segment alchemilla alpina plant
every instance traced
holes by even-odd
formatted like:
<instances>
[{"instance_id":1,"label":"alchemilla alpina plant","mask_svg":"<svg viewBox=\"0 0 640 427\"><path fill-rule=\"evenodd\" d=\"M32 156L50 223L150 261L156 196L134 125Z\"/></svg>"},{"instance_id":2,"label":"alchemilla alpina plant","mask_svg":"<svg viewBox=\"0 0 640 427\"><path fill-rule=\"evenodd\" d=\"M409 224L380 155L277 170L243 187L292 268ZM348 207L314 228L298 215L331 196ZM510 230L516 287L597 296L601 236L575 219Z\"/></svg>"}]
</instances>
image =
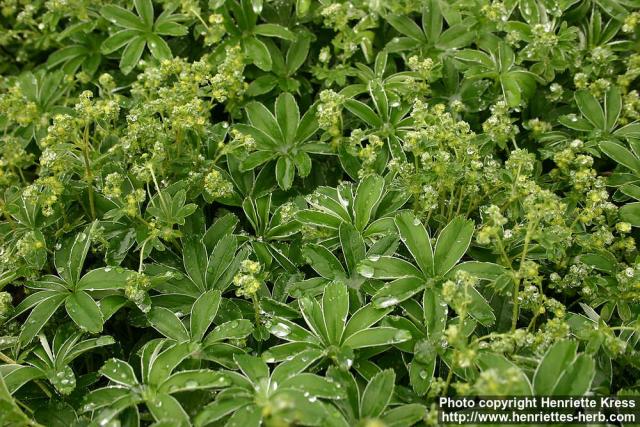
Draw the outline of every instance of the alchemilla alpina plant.
<instances>
[{"instance_id":1,"label":"alchemilla alpina plant","mask_svg":"<svg viewBox=\"0 0 640 427\"><path fill-rule=\"evenodd\" d=\"M439 397L534 395L639 395L640 387L640 161L640 1L636 0L45 0L0 0L0 426L103 426L243 426L402 427L436 425Z\"/></svg>"}]
</instances>

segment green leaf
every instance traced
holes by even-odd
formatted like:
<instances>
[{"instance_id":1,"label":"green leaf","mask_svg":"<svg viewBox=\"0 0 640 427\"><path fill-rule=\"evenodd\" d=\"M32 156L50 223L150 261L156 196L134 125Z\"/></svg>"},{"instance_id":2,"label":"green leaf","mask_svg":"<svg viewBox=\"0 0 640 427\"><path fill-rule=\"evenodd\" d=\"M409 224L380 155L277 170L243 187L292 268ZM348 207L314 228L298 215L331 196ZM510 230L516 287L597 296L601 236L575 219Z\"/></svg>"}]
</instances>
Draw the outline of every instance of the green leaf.
<instances>
[{"instance_id":1,"label":"green leaf","mask_svg":"<svg viewBox=\"0 0 640 427\"><path fill-rule=\"evenodd\" d=\"M101 52L104 54L108 54L113 52L119 49L128 43L140 34L137 30L125 29L115 33L101 43Z\"/></svg>"},{"instance_id":2,"label":"green leaf","mask_svg":"<svg viewBox=\"0 0 640 427\"><path fill-rule=\"evenodd\" d=\"M138 384L138 381L131 365L121 360L113 358L106 361L100 370L100 373L116 384L120 384L129 387L133 387Z\"/></svg>"},{"instance_id":3,"label":"green leaf","mask_svg":"<svg viewBox=\"0 0 640 427\"><path fill-rule=\"evenodd\" d=\"M612 85L610 89L607 92L605 98L604 111L606 119L606 127L608 131L612 131L615 127L617 121L622 109L622 98L619 90L616 85Z\"/></svg>"},{"instance_id":4,"label":"green leaf","mask_svg":"<svg viewBox=\"0 0 640 427\"><path fill-rule=\"evenodd\" d=\"M426 277L430 277L434 275L435 270L434 265L433 251L429 235L424 226L410 211L405 211L396 215L395 222L401 239L411 254Z\"/></svg>"},{"instance_id":5,"label":"green leaf","mask_svg":"<svg viewBox=\"0 0 640 427\"><path fill-rule=\"evenodd\" d=\"M204 340L204 345L210 345L228 339L242 339L248 336L253 330L253 324L250 320L244 319L232 320L221 324L214 328L214 330L209 333Z\"/></svg>"},{"instance_id":6,"label":"green leaf","mask_svg":"<svg viewBox=\"0 0 640 427\"><path fill-rule=\"evenodd\" d=\"M287 75L291 76L302 66L307 57L310 46L310 37L306 34L298 34L297 39L292 43L287 51L285 61L286 63Z\"/></svg>"},{"instance_id":7,"label":"green leaf","mask_svg":"<svg viewBox=\"0 0 640 427\"><path fill-rule=\"evenodd\" d=\"M420 278L422 278L422 272L419 270L412 264L402 259L388 256L378 256L376 255L362 261L358 265L358 273L366 278L387 279L394 279L409 276Z\"/></svg>"},{"instance_id":8,"label":"green leaf","mask_svg":"<svg viewBox=\"0 0 640 427\"><path fill-rule=\"evenodd\" d=\"M316 335L323 338L328 341L328 336L321 308L317 301L306 297L298 299L298 304L302 315L305 321L314 333Z\"/></svg>"},{"instance_id":9,"label":"green leaf","mask_svg":"<svg viewBox=\"0 0 640 427\"><path fill-rule=\"evenodd\" d=\"M101 8L100 12L103 17L118 26L130 29L142 31L148 30L147 29L144 22L137 16L131 12L119 6L113 5L107 5Z\"/></svg>"},{"instance_id":10,"label":"green leaf","mask_svg":"<svg viewBox=\"0 0 640 427\"><path fill-rule=\"evenodd\" d=\"M79 327L92 333L98 333L102 331L103 324L104 320L100 308L94 300L85 291L76 291L69 296L65 301L65 307L67 312L72 319Z\"/></svg>"},{"instance_id":11,"label":"green leaf","mask_svg":"<svg viewBox=\"0 0 640 427\"><path fill-rule=\"evenodd\" d=\"M360 409L360 418L377 418L382 414L389 403L393 394L395 383L395 374L393 370L387 369L377 374L370 380L365 389L362 396L362 403Z\"/></svg>"},{"instance_id":12,"label":"green leaf","mask_svg":"<svg viewBox=\"0 0 640 427\"><path fill-rule=\"evenodd\" d=\"M175 315L173 311L163 307L152 307L150 311L147 313L147 317L152 326L166 337L181 342L189 340L189 334L181 320Z\"/></svg>"},{"instance_id":13,"label":"green leaf","mask_svg":"<svg viewBox=\"0 0 640 427\"><path fill-rule=\"evenodd\" d=\"M151 29L153 25L154 19L154 10L153 5L151 0L134 0L134 5L137 12L140 17L144 23L147 29Z\"/></svg>"},{"instance_id":14,"label":"green leaf","mask_svg":"<svg viewBox=\"0 0 640 427\"><path fill-rule=\"evenodd\" d=\"M354 99L347 99L344 103L345 108L362 120L366 124L374 128L380 128L383 124L382 119L376 115L376 114L370 107L363 103Z\"/></svg>"},{"instance_id":15,"label":"green leaf","mask_svg":"<svg viewBox=\"0 0 640 427\"><path fill-rule=\"evenodd\" d=\"M188 34L188 28L176 22L166 20L162 20L162 16L155 22L153 30L155 34L162 35L179 37Z\"/></svg>"},{"instance_id":16,"label":"green leaf","mask_svg":"<svg viewBox=\"0 0 640 427\"><path fill-rule=\"evenodd\" d=\"M334 279L340 277L344 277L345 275L344 269L338 259L327 249L323 246L315 244L306 244L302 251L303 255L311 267L320 275L328 279Z\"/></svg>"},{"instance_id":17,"label":"green leaf","mask_svg":"<svg viewBox=\"0 0 640 427\"><path fill-rule=\"evenodd\" d=\"M390 15L385 18L396 30L418 42L426 42L426 38L420 27L411 19L407 16L401 15Z\"/></svg>"},{"instance_id":18,"label":"green leaf","mask_svg":"<svg viewBox=\"0 0 640 427\"><path fill-rule=\"evenodd\" d=\"M432 289L426 289L423 296L423 305L425 324L427 328L427 336L433 340L438 339L442 334L446 326L447 314L447 305L442 298L440 292L436 289L430 288Z\"/></svg>"},{"instance_id":19,"label":"green leaf","mask_svg":"<svg viewBox=\"0 0 640 427\"><path fill-rule=\"evenodd\" d=\"M413 425L422 419L425 415L426 410L425 407L419 404L404 404L404 405L396 407L385 412L381 418L385 425L389 427L401 427Z\"/></svg>"},{"instance_id":20,"label":"green leaf","mask_svg":"<svg viewBox=\"0 0 640 427\"><path fill-rule=\"evenodd\" d=\"M193 340L198 341L202 340L207 330L213 321L218 311L221 299L220 291L214 290L210 290L210 291L203 293L194 303L191 310L190 323L190 333Z\"/></svg>"},{"instance_id":21,"label":"green leaf","mask_svg":"<svg viewBox=\"0 0 640 427\"><path fill-rule=\"evenodd\" d=\"M272 62L270 54L267 48L263 42L254 37L250 37L244 40L244 45L245 53L250 60L259 68L264 71L270 71L272 67Z\"/></svg>"},{"instance_id":22,"label":"green leaf","mask_svg":"<svg viewBox=\"0 0 640 427\"><path fill-rule=\"evenodd\" d=\"M204 369L202 370L185 370L172 375L159 387L159 392L169 393L173 394L178 392L198 390L214 388L222 388L231 385L229 378L223 373Z\"/></svg>"},{"instance_id":23,"label":"green leaf","mask_svg":"<svg viewBox=\"0 0 640 427\"><path fill-rule=\"evenodd\" d=\"M555 386L551 394L559 396L580 396L585 394L589 391L595 375L595 361L590 355L584 354L579 354L563 372Z\"/></svg>"},{"instance_id":24,"label":"green leaf","mask_svg":"<svg viewBox=\"0 0 640 427\"><path fill-rule=\"evenodd\" d=\"M355 226L359 231L363 231L366 226L369 222L373 213L383 194L384 190L384 179L377 175L368 175L358 185L354 202L354 216Z\"/></svg>"},{"instance_id":25,"label":"green leaf","mask_svg":"<svg viewBox=\"0 0 640 427\"><path fill-rule=\"evenodd\" d=\"M341 340L349 310L349 297L346 285L338 282L332 282L325 289L322 300L322 305L323 315L328 337L330 343L338 345Z\"/></svg>"},{"instance_id":26,"label":"green leaf","mask_svg":"<svg viewBox=\"0 0 640 427\"><path fill-rule=\"evenodd\" d=\"M436 46L442 49L459 49L469 45L476 37L476 32L472 30L465 24L457 24L450 27L443 32L438 39Z\"/></svg>"},{"instance_id":27,"label":"green leaf","mask_svg":"<svg viewBox=\"0 0 640 427\"><path fill-rule=\"evenodd\" d=\"M56 293L41 301L31 312L25 321L19 336L20 343L27 344L33 339L48 321L53 314L60 306L64 302L68 295L67 293Z\"/></svg>"},{"instance_id":28,"label":"green leaf","mask_svg":"<svg viewBox=\"0 0 640 427\"><path fill-rule=\"evenodd\" d=\"M373 295L372 302L376 308L384 308L394 306L401 302L406 300L422 290L425 285L424 279L415 277L402 277L387 284Z\"/></svg>"},{"instance_id":29,"label":"green leaf","mask_svg":"<svg viewBox=\"0 0 640 427\"><path fill-rule=\"evenodd\" d=\"M172 425L188 425L189 421L189 417L178 401L175 398L168 394L162 393L157 393L152 399L148 399L146 402L147 407L156 421L170 421Z\"/></svg>"},{"instance_id":30,"label":"green leaf","mask_svg":"<svg viewBox=\"0 0 640 427\"><path fill-rule=\"evenodd\" d=\"M225 236L233 233L238 222L238 217L232 213L229 213L215 220L215 221L207 230L203 239L208 251L211 251L220 240Z\"/></svg>"},{"instance_id":31,"label":"green leaf","mask_svg":"<svg viewBox=\"0 0 640 427\"><path fill-rule=\"evenodd\" d=\"M349 223L344 222L339 225L339 234L342 250L349 272L353 275L355 274L357 265L366 255L366 249L363 237L353 225Z\"/></svg>"},{"instance_id":32,"label":"green leaf","mask_svg":"<svg viewBox=\"0 0 640 427\"><path fill-rule=\"evenodd\" d=\"M197 427L208 425L228 415L238 413L243 413L242 408L251 403L250 399L246 397L238 396L232 399L224 400L217 400L207 405L199 412L194 421L194 425Z\"/></svg>"},{"instance_id":33,"label":"green leaf","mask_svg":"<svg viewBox=\"0 0 640 427\"><path fill-rule=\"evenodd\" d=\"M467 66L479 66L483 67L487 69L492 69L494 65L493 61L490 56L485 53L483 51L467 49L455 52L455 59L461 62Z\"/></svg>"},{"instance_id":34,"label":"green leaf","mask_svg":"<svg viewBox=\"0 0 640 427\"><path fill-rule=\"evenodd\" d=\"M16 402L11 396L10 390L1 373L0 376L0 409L2 410L1 414L0 421L7 425L32 425L37 426L20 408ZM34 371L38 371L43 374L38 368L24 367L24 369L28 369Z\"/></svg>"},{"instance_id":35,"label":"green leaf","mask_svg":"<svg viewBox=\"0 0 640 427\"><path fill-rule=\"evenodd\" d=\"M481 293L473 287L469 287L467 291L471 299L469 306L469 314L484 326L490 326L494 324L496 318L492 308Z\"/></svg>"},{"instance_id":36,"label":"green leaf","mask_svg":"<svg viewBox=\"0 0 640 427\"><path fill-rule=\"evenodd\" d=\"M611 141L601 141L599 146L603 153L618 163L626 167L636 174L640 176L640 160L630 151L617 142Z\"/></svg>"},{"instance_id":37,"label":"green leaf","mask_svg":"<svg viewBox=\"0 0 640 427\"><path fill-rule=\"evenodd\" d=\"M0 380L4 380L3 384L5 384L9 393L13 394L23 386L29 382L36 379L42 378L46 376L45 372L38 368L29 366L23 366L15 364L10 365L6 364L2 368L9 368L12 370L7 370L0 374Z\"/></svg>"},{"instance_id":38,"label":"green leaf","mask_svg":"<svg viewBox=\"0 0 640 427\"><path fill-rule=\"evenodd\" d=\"M291 377L281 383L281 387L286 388L292 388L301 391L317 398L334 399L340 399L345 396L343 391L338 387L336 383L317 375L309 373L301 373Z\"/></svg>"},{"instance_id":39,"label":"green leaf","mask_svg":"<svg viewBox=\"0 0 640 427\"><path fill-rule=\"evenodd\" d=\"M308 176L311 170L312 166L312 161L310 156L306 152L302 151L298 151L294 157L295 165L298 171L298 175L303 178Z\"/></svg>"},{"instance_id":40,"label":"green leaf","mask_svg":"<svg viewBox=\"0 0 640 427\"><path fill-rule=\"evenodd\" d=\"M535 372L533 380L533 387L536 395L551 395L563 373L570 365L574 360L576 356L577 346L577 342L569 340L564 340L556 343L551 347L547 351Z\"/></svg>"},{"instance_id":41,"label":"green leaf","mask_svg":"<svg viewBox=\"0 0 640 427\"><path fill-rule=\"evenodd\" d=\"M319 125L316 116L316 107L312 106L303 116L299 123L295 138L296 142L300 143L305 141L311 137L319 128ZM303 148L309 145L311 145L307 143Z\"/></svg>"},{"instance_id":42,"label":"green leaf","mask_svg":"<svg viewBox=\"0 0 640 427\"><path fill-rule=\"evenodd\" d=\"M346 339L343 344L353 349L372 347L395 344L410 340L411 336L410 332L403 330L390 327L376 327L358 331Z\"/></svg>"},{"instance_id":43,"label":"green leaf","mask_svg":"<svg viewBox=\"0 0 640 427\"><path fill-rule=\"evenodd\" d=\"M78 282L75 290L91 291L124 289L127 279L134 272L118 267L105 267L88 271Z\"/></svg>"},{"instance_id":44,"label":"green leaf","mask_svg":"<svg viewBox=\"0 0 640 427\"><path fill-rule=\"evenodd\" d=\"M275 146L283 139L278 122L274 116L263 104L256 102L251 102L246 105L245 110L250 123L254 127L270 138Z\"/></svg>"},{"instance_id":45,"label":"green leaf","mask_svg":"<svg viewBox=\"0 0 640 427\"><path fill-rule=\"evenodd\" d=\"M386 308L382 309L376 307L372 304L367 304L356 311L349 320L343 333L343 340L351 336L357 332L366 329L375 324L387 315L394 308Z\"/></svg>"},{"instance_id":46,"label":"green leaf","mask_svg":"<svg viewBox=\"0 0 640 427\"><path fill-rule=\"evenodd\" d=\"M171 59L173 55L170 48L166 42L162 38L155 34L148 34L146 40L148 46L153 57L161 61Z\"/></svg>"},{"instance_id":47,"label":"green leaf","mask_svg":"<svg viewBox=\"0 0 640 427\"><path fill-rule=\"evenodd\" d=\"M295 176L295 165L292 160L288 157L279 157L276 164L276 178L278 185L281 189L286 190L290 189L293 183Z\"/></svg>"},{"instance_id":48,"label":"green leaf","mask_svg":"<svg viewBox=\"0 0 640 427\"><path fill-rule=\"evenodd\" d=\"M605 114L595 97L588 91L582 90L584 91L577 91L574 96L578 107L584 117L598 129L605 130Z\"/></svg>"},{"instance_id":49,"label":"green leaf","mask_svg":"<svg viewBox=\"0 0 640 427\"><path fill-rule=\"evenodd\" d=\"M89 235L95 226L95 222L67 241L60 250L56 251L54 255L54 262L59 275L71 285L75 285L79 280L91 242Z\"/></svg>"},{"instance_id":50,"label":"green leaf","mask_svg":"<svg viewBox=\"0 0 640 427\"><path fill-rule=\"evenodd\" d=\"M522 91L518 81L514 75L509 74L505 74L500 80L502 88L503 94L506 100L509 107L516 108L521 104L522 100Z\"/></svg>"},{"instance_id":51,"label":"green leaf","mask_svg":"<svg viewBox=\"0 0 640 427\"><path fill-rule=\"evenodd\" d=\"M254 33L258 35L269 37L275 37L290 41L296 40L296 35L292 32L286 28L280 25L276 24L268 23L256 25L254 29Z\"/></svg>"},{"instance_id":52,"label":"green leaf","mask_svg":"<svg viewBox=\"0 0 640 427\"><path fill-rule=\"evenodd\" d=\"M275 104L276 120L287 143L293 143L298 127L300 116L298 106L294 97L289 92L284 92L277 97Z\"/></svg>"},{"instance_id":53,"label":"green leaf","mask_svg":"<svg viewBox=\"0 0 640 427\"><path fill-rule=\"evenodd\" d=\"M200 290L203 290L207 288L206 280L208 261L207 249L203 241L196 237L187 237L183 244L183 262L185 270L193 282L197 285Z\"/></svg>"},{"instance_id":54,"label":"green leaf","mask_svg":"<svg viewBox=\"0 0 640 427\"><path fill-rule=\"evenodd\" d=\"M581 262L598 270L606 272L613 275L617 267L617 261L614 255L607 251L602 250L600 253L588 253L580 255L579 258Z\"/></svg>"},{"instance_id":55,"label":"green leaf","mask_svg":"<svg viewBox=\"0 0 640 427\"><path fill-rule=\"evenodd\" d=\"M299 353L283 362L278 364L273 370L271 377L272 381L276 381L280 383L285 380L297 375L306 369L323 356L323 352L318 349L307 349Z\"/></svg>"},{"instance_id":56,"label":"green leaf","mask_svg":"<svg viewBox=\"0 0 640 427\"><path fill-rule=\"evenodd\" d=\"M454 267L466 252L469 246L474 230L474 226L473 222L462 217L456 217L442 230L438 237L436 245L434 257L435 273L441 276L445 275L450 269Z\"/></svg>"},{"instance_id":57,"label":"green leaf","mask_svg":"<svg viewBox=\"0 0 640 427\"><path fill-rule=\"evenodd\" d=\"M260 358L253 356L241 354L236 354L234 357L235 362L243 373L255 384L257 384L261 378L267 378L269 375L269 369L265 362Z\"/></svg>"},{"instance_id":58,"label":"green leaf","mask_svg":"<svg viewBox=\"0 0 640 427\"><path fill-rule=\"evenodd\" d=\"M636 138L636 139L640 138L640 123L634 122L627 125L616 130L614 133L617 136L627 138Z\"/></svg>"},{"instance_id":59,"label":"green leaf","mask_svg":"<svg viewBox=\"0 0 640 427\"><path fill-rule=\"evenodd\" d=\"M228 419L225 425L231 426L254 427L260 427L262 424L262 409L258 406L254 404L249 404L238 410L234 412L232 416Z\"/></svg>"},{"instance_id":60,"label":"green leaf","mask_svg":"<svg viewBox=\"0 0 640 427\"><path fill-rule=\"evenodd\" d=\"M433 380L436 363L436 353L434 350L432 358L427 364L417 360L416 359L415 355L409 369L409 375L411 386L416 393L421 396L426 394Z\"/></svg>"},{"instance_id":61,"label":"green leaf","mask_svg":"<svg viewBox=\"0 0 640 427\"><path fill-rule=\"evenodd\" d=\"M140 60L142 56L146 43L144 36L137 36L128 43L124 51L123 51L119 66L123 73L126 74L130 73Z\"/></svg>"},{"instance_id":62,"label":"green leaf","mask_svg":"<svg viewBox=\"0 0 640 427\"><path fill-rule=\"evenodd\" d=\"M640 186L633 184L625 184L621 186L620 186L618 190L625 195L630 197L636 200L640 200Z\"/></svg>"},{"instance_id":63,"label":"green leaf","mask_svg":"<svg viewBox=\"0 0 640 427\"><path fill-rule=\"evenodd\" d=\"M626 222L629 222L632 226L636 227L640 227L640 202L634 202L625 205L619 209L619 215L622 220Z\"/></svg>"},{"instance_id":64,"label":"green leaf","mask_svg":"<svg viewBox=\"0 0 640 427\"><path fill-rule=\"evenodd\" d=\"M169 377L171 372L184 360L190 356L195 350L191 343L183 342L171 346L149 361L151 366L148 372L147 382L152 385L158 385L165 381Z\"/></svg>"},{"instance_id":65,"label":"green leaf","mask_svg":"<svg viewBox=\"0 0 640 427\"><path fill-rule=\"evenodd\" d=\"M458 264L447 273L446 277L455 277L455 273L460 270L465 271L478 278L484 280L492 281L497 279L506 272L506 268L501 265L489 262L469 261Z\"/></svg>"},{"instance_id":66,"label":"green leaf","mask_svg":"<svg viewBox=\"0 0 640 427\"><path fill-rule=\"evenodd\" d=\"M250 171L267 162L271 160L275 157L274 153L270 151L256 151L251 153L246 157L242 160L241 167L241 171Z\"/></svg>"}]
</instances>

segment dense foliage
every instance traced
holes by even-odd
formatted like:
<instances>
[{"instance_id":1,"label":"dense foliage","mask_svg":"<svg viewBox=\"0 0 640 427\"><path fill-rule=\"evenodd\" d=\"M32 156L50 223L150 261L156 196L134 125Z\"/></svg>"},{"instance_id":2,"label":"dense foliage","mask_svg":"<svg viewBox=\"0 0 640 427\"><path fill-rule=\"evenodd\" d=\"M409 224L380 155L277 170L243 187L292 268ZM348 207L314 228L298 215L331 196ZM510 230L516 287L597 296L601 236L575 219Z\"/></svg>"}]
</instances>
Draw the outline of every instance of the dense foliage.
<instances>
[{"instance_id":1,"label":"dense foliage","mask_svg":"<svg viewBox=\"0 0 640 427\"><path fill-rule=\"evenodd\" d=\"M636 0L296 0L0 0L0 422L5 425L88 426L390 426L434 425L437 396L629 394L640 393L640 260L636 241L640 219L640 53L640 1Z\"/></svg>"}]
</instances>

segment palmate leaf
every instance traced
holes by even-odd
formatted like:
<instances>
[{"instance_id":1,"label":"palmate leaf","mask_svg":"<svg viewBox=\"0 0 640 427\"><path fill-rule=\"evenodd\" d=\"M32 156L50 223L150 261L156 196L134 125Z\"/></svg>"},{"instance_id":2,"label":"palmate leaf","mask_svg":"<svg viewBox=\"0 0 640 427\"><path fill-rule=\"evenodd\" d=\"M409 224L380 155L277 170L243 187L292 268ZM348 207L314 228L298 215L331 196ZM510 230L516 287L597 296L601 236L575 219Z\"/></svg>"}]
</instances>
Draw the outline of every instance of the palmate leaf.
<instances>
[{"instance_id":1,"label":"palmate leaf","mask_svg":"<svg viewBox=\"0 0 640 427\"><path fill-rule=\"evenodd\" d=\"M296 176L306 177L311 171L311 159L308 153L320 152L324 154L329 150L319 150L318 145L307 141L317 132L319 126L315 116L315 108L311 107L301 118L298 105L292 94L284 92L276 100L274 104L275 115L264 104L253 101L244 108L251 126L241 125L236 126L238 130L249 134L255 138L258 151L248 154L242 162L242 169L247 172L272 159L276 159L275 177L279 187L284 190L290 189Z\"/></svg>"},{"instance_id":2,"label":"palmate leaf","mask_svg":"<svg viewBox=\"0 0 640 427\"><path fill-rule=\"evenodd\" d=\"M83 409L85 412L103 408L97 415L99 421L114 416L114 411L119 412L144 402L147 408L156 421L170 420L174 423L189 423L189 417L179 401L171 394L187 391L226 387L231 384L230 380L222 373L206 369L172 371L195 350L187 343L180 343L166 346L163 340L150 341L143 349L141 357L142 379L138 377L130 363L117 359L110 359L101 368L100 373L116 385L97 389L85 397Z\"/></svg>"},{"instance_id":3,"label":"palmate leaf","mask_svg":"<svg viewBox=\"0 0 640 427\"><path fill-rule=\"evenodd\" d=\"M178 23L182 18L178 15L172 15L173 10L167 8L154 22L154 8L151 0L135 0L135 7L137 14L116 5L106 5L100 11L102 16L117 26L124 29L113 34L102 43L101 50L105 55L124 47L120 60L120 68L124 74L129 74L140 61L147 46L152 56L159 60L171 59L172 55L171 49L161 35L178 36L186 34L187 28Z\"/></svg>"},{"instance_id":4,"label":"palmate leaf","mask_svg":"<svg viewBox=\"0 0 640 427\"><path fill-rule=\"evenodd\" d=\"M123 305L112 298L105 305L104 312L95 300L88 292L105 291L117 291L123 288L128 278L133 272L120 267L105 267L92 270L82 275L86 258L91 244L91 236L97 226L97 222L94 222L67 240L54 254L54 262L56 270L60 276L45 276L44 280L35 282L28 286L41 291L33 294L22 302L17 308L14 316L18 316L32 308L26 322L27 327L23 328L20 334L20 342L27 345L49 321L56 311L64 304L67 314L81 329L94 333L98 333L102 331L104 320L113 314L109 307L119 308Z\"/></svg>"}]
</instances>

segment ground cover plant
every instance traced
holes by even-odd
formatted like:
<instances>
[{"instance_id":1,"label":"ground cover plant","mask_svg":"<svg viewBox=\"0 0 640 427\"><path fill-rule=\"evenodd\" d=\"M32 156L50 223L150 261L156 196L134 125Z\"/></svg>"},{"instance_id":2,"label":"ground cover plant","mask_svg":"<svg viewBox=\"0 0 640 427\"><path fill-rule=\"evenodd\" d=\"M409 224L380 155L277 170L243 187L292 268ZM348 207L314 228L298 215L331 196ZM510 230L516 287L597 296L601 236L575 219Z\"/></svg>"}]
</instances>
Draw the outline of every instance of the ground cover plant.
<instances>
[{"instance_id":1,"label":"ground cover plant","mask_svg":"<svg viewBox=\"0 0 640 427\"><path fill-rule=\"evenodd\" d=\"M0 424L12 426L321 426L400 427L436 424L438 396L640 394L640 265L636 240L640 223L640 1L636 0L346 0L0 0Z\"/></svg>"}]
</instances>

